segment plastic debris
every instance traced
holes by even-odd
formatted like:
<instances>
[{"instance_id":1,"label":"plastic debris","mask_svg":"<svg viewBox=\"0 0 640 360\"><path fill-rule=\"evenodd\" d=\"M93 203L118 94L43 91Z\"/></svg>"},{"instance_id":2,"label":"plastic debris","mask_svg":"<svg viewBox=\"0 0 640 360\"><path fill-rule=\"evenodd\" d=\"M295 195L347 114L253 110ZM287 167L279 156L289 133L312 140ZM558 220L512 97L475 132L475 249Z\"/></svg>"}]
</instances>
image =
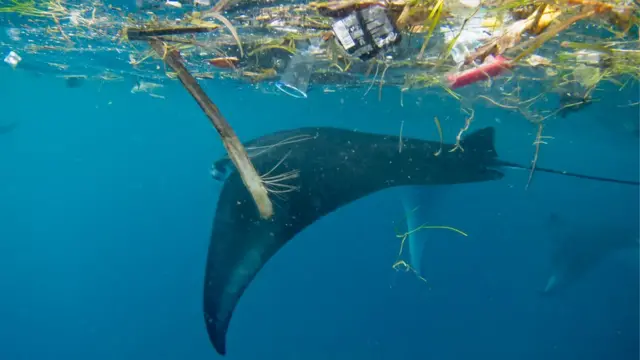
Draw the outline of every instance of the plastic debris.
<instances>
[{"instance_id":1,"label":"plastic debris","mask_svg":"<svg viewBox=\"0 0 640 360\"><path fill-rule=\"evenodd\" d=\"M16 52L12 51L10 51L10 53L4 58L4 62L8 64L13 68L15 69L17 67L18 63L22 61L22 59Z\"/></svg>"},{"instance_id":2,"label":"plastic debris","mask_svg":"<svg viewBox=\"0 0 640 360\"><path fill-rule=\"evenodd\" d=\"M576 61L582 64L604 68L610 66L610 56L608 56L604 53L598 51L588 50L580 50L576 52Z\"/></svg>"},{"instance_id":3,"label":"plastic debris","mask_svg":"<svg viewBox=\"0 0 640 360\"><path fill-rule=\"evenodd\" d=\"M465 24L464 28L458 27L455 28L443 26L441 31L444 33L444 41L448 43L455 41L451 51L451 55L454 61L459 67L463 65L467 57L471 55L470 49L474 49L479 46L482 42L490 38L491 32L482 25L482 20L481 16L474 16Z\"/></svg>"},{"instance_id":4,"label":"plastic debris","mask_svg":"<svg viewBox=\"0 0 640 360\"><path fill-rule=\"evenodd\" d=\"M339 19L332 24L332 28L336 37L344 49L351 55L359 58L365 60L372 58L381 51L397 43L401 40L401 36L389 18L385 8L379 5L372 5L352 12L348 15Z\"/></svg>"},{"instance_id":5,"label":"plastic debris","mask_svg":"<svg viewBox=\"0 0 640 360\"><path fill-rule=\"evenodd\" d=\"M580 64L573 70L573 75L576 81L584 87L587 88L591 87L598 83L600 79L600 70L598 67L588 66L584 64Z\"/></svg>"},{"instance_id":6,"label":"plastic debris","mask_svg":"<svg viewBox=\"0 0 640 360\"><path fill-rule=\"evenodd\" d=\"M534 67L539 66L551 66L552 62L547 58L537 55L533 54L535 55L528 56L530 57L526 60L529 65Z\"/></svg>"},{"instance_id":7,"label":"plastic debris","mask_svg":"<svg viewBox=\"0 0 640 360\"><path fill-rule=\"evenodd\" d=\"M62 77L65 79L66 86L69 88L77 88L82 86L87 78L87 76L85 75L67 75Z\"/></svg>"},{"instance_id":8,"label":"plastic debris","mask_svg":"<svg viewBox=\"0 0 640 360\"><path fill-rule=\"evenodd\" d=\"M16 42L21 40L20 34L20 30L16 28L10 28L6 30L7 37L8 36L12 41L16 41Z\"/></svg>"},{"instance_id":9,"label":"plastic debris","mask_svg":"<svg viewBox=\"0 0 640 360\"><path fill-rule=\"evenodd\" d=\"M507 69L511 67L507 59L499 55L493 58L491 57L486 58L485 63L477 67L461 72L446 76L449 83L449 87L453 89L469 85L479 81L488 79L499 75Z\"/></svg>"},{"instance_id":10,"label":"plastic debris","mask_svg":"<svg viewBox=\"0 0 640 360\"><path fill-rule=\"evenodd\" d=\"M310 76L313 70L314 57L307 52L294 54L280 79L276 84L277 88L288 95L297 98L307 98L307 88L308 90Z\"/></svg>"},{"instance_id":11,"label":"plastic debris","mask_svg":"<svg viewBox=\"0 0 640 360\"><path fill-rule=\"evenodd\" d=\"M210 64L215 67L222 69L235 69L238 64L239 60L237 57L218 57L220 58L215 58L207 60L209 64Z\"/></svg>"},{"instance_id":12,"label":"plastic debris","mask_svg":"<svg viewBox=\"0 0 640 360\"><path fill-rule=\"evenodd\" d=\"M144 81L139 81L131 88L131 93L139 93L143 92L148 94L153 97L160 97L159 95L155 93L156 90L161 88L164 86L161 84Z\"/></svg>"},{"instance_id":13,"label":"plastic debris","mask_svg":"<svg viewBox=\"0 0 640 360\"><path fill-rule=\"evenodd\" d=\"M520 89L539 81L546 91L527 104L526 117L532 123L555 114L552 98L556 98L558 85L569 80L580 87L579 92L592 94L604 82L623 86L640 78L637 33L640 9L634 0L565 0L559 2L500 0L491 1L471 0L340 0L301 2L242 0L136 0L140 7L135 11L116 9L100 0L88 3L64 2L52 8L41 3L18 0L23 5L0 8L28 19L29 25L14 23L7 33L23 38L10 46L17 53L30 53L29 70L44 66L45 71L67 72L60 59L79 57L105 63L83 69L88 80L102 79L102 73L114 63L108 60L122 61L126 69L118 70L119 76L157 81L164 68L147 49L126 47L127 41L161 40L165 51L177 50L185 66L196 79L236 79L260 87L262 83L270 83L262 91L273 94L271 84L290 85L307 95L307 88L317 85L325 92L338 91L347 87L362 87L365 95L376 87L379 100L386 87L402 88L402 93L429 88L460 100L466 110L474 103L492 101L514 111L525 100ZM290 70L301 58L309 43L316 41L318 46L303 63L313 64L309 73ZM509 59L504 67L492 68L496 60ZM498 77L507 68L513 70L508 77ZM487 66L496 73L479 73ZM167 76L175 78L175 72L166 72ZM492 79L483 87L477 83ZM128 66L125 58L131 52ZM460 92L450 90L463 87Z\"/></svg>"},{"instance_id":14,"label":"plastic debris","mask_svg":"<svg viewBox=\"0 0 640 360\"><path fill-rule=\"evenodd\" d=\"M177 1L167 0L165 4L168 6L169 6L177 8L182 8L182 4L181 3Z\"/></svg>"}]
</instances>

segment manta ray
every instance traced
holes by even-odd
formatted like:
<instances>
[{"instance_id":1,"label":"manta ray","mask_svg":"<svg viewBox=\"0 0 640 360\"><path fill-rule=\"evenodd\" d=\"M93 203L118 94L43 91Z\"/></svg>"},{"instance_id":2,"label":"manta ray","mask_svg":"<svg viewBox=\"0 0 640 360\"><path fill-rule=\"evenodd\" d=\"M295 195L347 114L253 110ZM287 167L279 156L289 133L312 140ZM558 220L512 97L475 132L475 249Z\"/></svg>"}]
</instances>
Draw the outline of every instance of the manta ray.
<instances>
[{"instance_id":1,"label":"manta ray","mask_svg":"<svg viewBox=\"0 0 640 360\"><path fill-rule=\"evenodd\" d=\"M639 249L639 243L637 231L623 231L619 229L587 228L581 227L575 227L581 231L558 238L551 253L550 262L552 272L541 294L546 295L554 294L569 287L595 268L603 260L615 252L630 249Z\"/></svg>"},{"instance_id":2,"label":"manta ray","mask_svg":"<svg viewBox=\"0 0 640 360\"><path fill-rule=\"evenodd\" d=\"M268 134L244 144L258 173L262 174L262 181L273 196L276 212L270 219L261 219L253 200L227 157L217 161L213 168L214 177L224 181L217 205L207 258L204 286L204 319L210 340L219 355L226 354L226 336L233 312L242 295L261 268L289 241L305 228L339 208L373 193L393 187L412 185L450 185L498 180L504 177L503 168L528 169L528 167L500 160L494 147L494 131L492 127L483 128L469 134L458 144L444 144L440 142L325 127L308 127ZM582 178L638 185L638 183L576 174L537 167L536 171L553 173Z\"/></svg>"}]
</instances>

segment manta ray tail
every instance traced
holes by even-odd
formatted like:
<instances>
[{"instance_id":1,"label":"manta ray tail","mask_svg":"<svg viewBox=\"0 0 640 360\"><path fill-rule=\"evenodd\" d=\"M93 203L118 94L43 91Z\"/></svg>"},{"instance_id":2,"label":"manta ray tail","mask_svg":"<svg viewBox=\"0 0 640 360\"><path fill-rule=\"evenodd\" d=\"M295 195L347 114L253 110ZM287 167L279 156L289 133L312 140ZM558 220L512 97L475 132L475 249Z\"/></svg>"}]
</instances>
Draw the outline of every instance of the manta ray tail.
<instances>
[{"instance_id":1,"label":"manta ray tail","mask_svg":"<svg viewBox=\"0 0 640 360\"><path fill-rule=\"evenodd\" d=\"M608 182L636 186L640 186L640 182L636 181L624 180L604 177L594 176L552 169L540 167L535 166L535 171L543 172L567 176L584 179L604 182ZM498 160L498 165L509 168L530 171L531 167L515 163Z\"/></svg>"}]
</instances>

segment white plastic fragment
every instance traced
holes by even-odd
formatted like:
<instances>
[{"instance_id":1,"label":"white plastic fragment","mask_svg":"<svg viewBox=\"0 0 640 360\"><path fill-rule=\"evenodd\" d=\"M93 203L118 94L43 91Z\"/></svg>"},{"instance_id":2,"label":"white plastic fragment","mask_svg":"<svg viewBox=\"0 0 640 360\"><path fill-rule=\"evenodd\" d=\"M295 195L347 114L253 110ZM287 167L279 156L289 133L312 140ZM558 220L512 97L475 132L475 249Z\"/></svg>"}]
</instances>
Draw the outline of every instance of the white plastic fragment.
<instances>
[{"instance_id":1,"label":"white plastic fragment","mask_svg":"<svg viewBox=\"0 0 640 360\"><path fill-rule=\"evenodd\" d=\"M535 67L538 66L549 66L553 63L548 59L544 57L537 55L533 54L525 61L530 65Z\"/></svg>"},{"instance_id":2,"label":"white plastic fragment","mask_svg":"<svg viewBox=\"0 0 640 360\"><path fill-rule=\"evenodd\" d=\"M195 0L194 3L197 4L205 6L207 6L211 5L211 1L209 0Z\"/></svg>"},{"instance_id":3,"label":"white plastic fragment","mask_svg":"<svg viewBox=\"0 0 640 360\"><path fill-rule=\"evenodd\" d=\"M581 50L577 52L576 53L577 57L576 55L577 60L579 63L583 63L588 65L597 66L601 63L602 59L602 53L596 51L586 50Z\"/></svg>"},{"instance_id":4,"label":"white plastic fragment","mask_svg":"<svg viewBox=\"0 0 640 360\"><path fill-rule=\"evenodd\" d=\"M70 12L69 20L72 25L77 26L79 25L81 17L81 12L78 10L74 10Z\"/></svg>"},{"instance_id":5,"label":"white plastic fragment","mask_svg":"<svg viewBox=\"0 0 640 360\"><path fill-rule=\"evenodd\" d=\"M176 1L167 0L166 3L167 6L173 6L171 7L181 8L182 6L182 4L180 2Z\"/></svg>"},{"instance_id":6,"label":"white plastic fragment","mask_svg":"<svg viewBox=\"0 0 640 360\"><path fill-rule=\"evenodd\" d=\"M4 62L8 64L13 68L15 69L18 64L22 59L18 54L13 51L12 51L4 58Z\"/></svg>"},{"instance_id":7,"label":"white plastic fragment","mask_svg":"<svg viewBox=\"0 0 640 360\"><path fill-rule=\"evenodd\" d=\"M472 25L478 25L471 23L468 29L464 29L460 32L459 28L451 29L447 27L443 27L445 42L449 43L454 40L457 35L458 37L454 45L451 50L451 55L455 63L460 66L464 63L465 59L470 53L474 49L484 40L488 39L490 36L487 31L482 31L479 27L475 27ZM476 19L471 19L471 22Z\"/></svg>"},{"instance_id":8,"label":"white plastic fragment","mask_svg":"<svg viewBox=\"0 0 640 360\"><path fill-rule=\"evenodd\" d=\"M444 35L444 39L447 44L456 39L456 41L451 50L451 55L454 61L459 67L463 65L467 56L478 46L484 41L490 38L493 32L482 25L485 11L481 10L464 23L464 29L462 24L451 26L444 26L440 28ZM474 5L476 0L470 0L467 2L460 1L462 5L469 6Z\"/></svg>"},{"instance_id":9,"label":"white plastic fragment","mask_svg":"<svg viewBox=\"0 0 640 360\"><path fill-rule=\"evenodd\" d=\"M6 31L7 36L13 41L19 41L21 40L20 35L20 30L16 28L8 28Z\"/></svg>"},{"instance_id":10,"label":"white plastic fragment","mask_svg":"<svg viewBox=\"0 0 640 360\"><path fill-rule=\"evenodd\" d=\"M480 5L481 1L479 0L460 0L460 3L465 6L469 8L476 8Z\"/></svg>"},{"instance_id":11,"label":"white plastic fragment","mask_svg":"<svg viewBox=\"0 0 640 360\"><path fill-rule=\"evenodd\" d=\"M151 97L164 99L164 96L154 93L158 89L163 88L162 84L155 83L143 81L138 81L131 90L131 93L146 93Z\"/></svg>"}]
</instances>

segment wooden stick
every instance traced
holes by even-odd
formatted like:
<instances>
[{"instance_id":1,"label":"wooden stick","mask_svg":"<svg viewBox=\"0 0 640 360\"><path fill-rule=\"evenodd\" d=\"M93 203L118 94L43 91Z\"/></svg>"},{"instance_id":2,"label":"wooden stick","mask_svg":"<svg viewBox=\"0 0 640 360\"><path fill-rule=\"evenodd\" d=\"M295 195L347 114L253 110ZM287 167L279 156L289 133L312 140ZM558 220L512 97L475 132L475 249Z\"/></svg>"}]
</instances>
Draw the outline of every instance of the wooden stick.
<instances>
[{"instance_id":1,"label":"wooden stick","mask_svg":"<svg viewBox=\"0 0 640 360\"><path fill-rule=\"evenodd\" d=\"M217 26L191 26L187 27L173 27L150 29L129 28L125 28L124 33L128 39L133 41L138 40L149 40L153 37L171 35L180 35L200 33L207 33L215 31L220 27Z\"/></svg>"},{"instance_id":2,"label":"wooden stick","mask_svg":"<svg viewBox=\"0 0 640 360\"><path fill-rule=\"evenodd\" d=\"M179 80L185 88L192 96L207 116L219 134L230 158L239 172L245 186L250 193L258 208L260 215L263 219L268 219L272 217L274 212L273 206L268 196L268 192L255 168L251 162L246 151L233 130L214 103L209 98L192 75L188 71L181 61L179 53L174 50L167 50L162 42L156 39L149 39L149 43L158 55L163 59L165 63L175 71Z\"/></svg>"}]
</instances>

